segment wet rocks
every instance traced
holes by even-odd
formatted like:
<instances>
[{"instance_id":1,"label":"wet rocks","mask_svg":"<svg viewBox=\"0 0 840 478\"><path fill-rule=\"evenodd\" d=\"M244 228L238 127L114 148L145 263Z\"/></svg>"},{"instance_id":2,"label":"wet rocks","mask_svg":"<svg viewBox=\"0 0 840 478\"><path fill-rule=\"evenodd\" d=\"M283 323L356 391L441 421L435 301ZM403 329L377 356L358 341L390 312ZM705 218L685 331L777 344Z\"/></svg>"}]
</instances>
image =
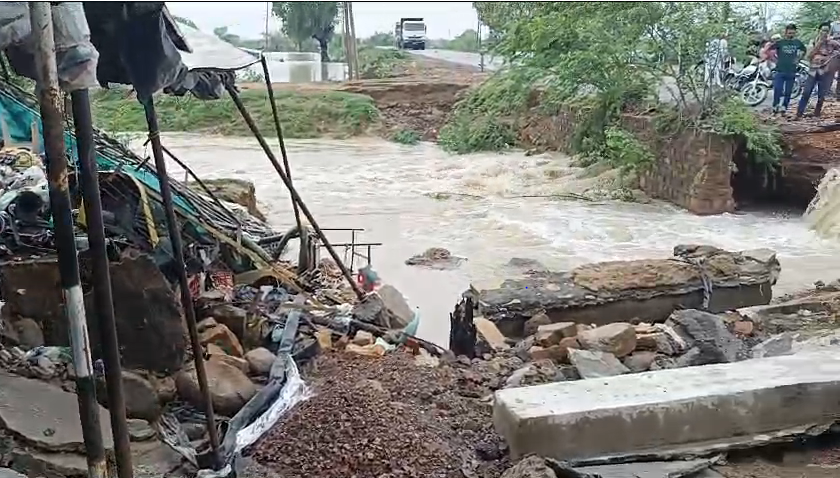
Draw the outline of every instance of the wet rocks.
<instances>
[{"instance_id":1,"label":"wet rocks","mask_svg":"<svg viewBox=\"0 0 840 478\"><path fill-rule=\"evenodd\" d=\"M585 350L569 349L569 360L575 367L582 378L586 379L607 377L629 373L631 371L623 364L611 353L594 350Z\"/></svg>"},{"instance_id":2,"label":"wet rocks","mask_svg":"<svg viewBox=\"0 0 840 478\"><path fill-rule=\"evenodd\" d=\"M353 308L353 317L357 320L373 324L386 329L403 329L413 320L414 315L402 294L396 289L387 284L382 286L376 291L369 294Z\"/></svg>"},{"instance_id":3,"label":"wet rocks","mask_svg":"<svg viewBox=\"0 0 840 478\"><path fill-rule=\"evenodd\" d=\"M249 351L245 355L245 359L248 363L250 372L256 375L266 376L268 375L275 360L276 356L271 352L268 349L260 347Z\"/></svg>"},{"instance_id":4,"label":"wet rocks","mask_svg":"<svg viewBox=\"0 0 840 478\"><path fill-rule=\"evenodd\" d=\"M452 255L447 249L434 247L428 249L422 253L411 257L405 261L405 265L416 266L421 266L441 270L446 270L456 268L466 259Z\"/></svg>"},{"instance_id":5,"label":"wet rocks","mask_svg":"<svg viewBox=\"0 0 840 478\"><path fill-rule=\"evenodd\" d=\"M256 387L240 369L220 361L209 360L205 365L207 370L208 384L214 409L223 415L232 416L257 392ZM201 394L195 369L191 367L178 373L175 378L178 394L192 404L200 408L203 402L203 398Z\"/></svg>"},{"instance_id":6,"label":"wet rocks","mask_svg":"<svg viewBox=\"0 0 840 478\"><path fill-rule=\"evenodd\" d=\"M614 323L582 332L577 335L577 339L584 350L589 350L609 353L616 357L623 357L631 353L636 347L636 332L633 326L627 323Z\"/></svg>"},{"instance_id":7,"label":"wet rocks","mask_svg":"<svg viewBox=\"0 0 840 478\"><path fill-rule=\"evenodd\" d=\"M681 310L673 313L665 325L674 329L685 341L689 348L690 356L686 365L702 365L718 363L727 363L737 361L743 348L742 342L730 332L722 318L717 315L697 310Z\"/></svg>"}]
</instances>

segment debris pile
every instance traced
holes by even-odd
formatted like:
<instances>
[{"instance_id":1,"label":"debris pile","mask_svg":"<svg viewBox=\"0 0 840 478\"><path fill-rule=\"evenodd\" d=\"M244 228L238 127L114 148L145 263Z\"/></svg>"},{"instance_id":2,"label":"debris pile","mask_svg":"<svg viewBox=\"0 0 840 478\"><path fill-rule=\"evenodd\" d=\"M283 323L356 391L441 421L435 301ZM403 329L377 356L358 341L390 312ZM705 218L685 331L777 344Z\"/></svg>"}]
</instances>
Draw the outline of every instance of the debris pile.
<instances>
[{"instance_id":1,"label":"debris pile","mask_svg":"<svg viewBox=\"0 0 840 478\"><path fill-rule=\"evenodd\" d=\"M465 258L452 255L450 251L443 248L434 247L428 249L422 253L413 256L405 261L405 265L416 266L420 266L440 270L447 270L456 268L462 264L466 259Z\"/></svg>"},{"instance_id":2,"label":"debris pile","mask_svg":"<svg viewBox=\"0 0 840 478\"><path fill-rule=\"evenodd\" d=\"M296 408L254 449L254 457L283 476L292 477L318 476L325 477L412 477L427 476L438 477L461 476L462 471L469 476L498 476L505 466L506 447L493 430L491 402L472 399L463 386L470 383L464 377L472 375L468 365L439 366L422 361L423 354L415 356L402 348L379 359L335 350L314 360L307 378L314 390L314 396Z\"/></svg>"}]
</instances>

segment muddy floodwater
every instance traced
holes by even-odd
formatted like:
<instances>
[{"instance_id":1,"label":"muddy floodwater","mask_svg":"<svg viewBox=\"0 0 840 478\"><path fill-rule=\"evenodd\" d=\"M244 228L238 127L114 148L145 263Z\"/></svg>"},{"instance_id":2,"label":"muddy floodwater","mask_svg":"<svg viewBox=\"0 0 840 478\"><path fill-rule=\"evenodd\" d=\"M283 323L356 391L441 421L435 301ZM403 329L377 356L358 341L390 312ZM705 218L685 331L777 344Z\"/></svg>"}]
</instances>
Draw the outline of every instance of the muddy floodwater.
<instances>
[{"instance_id":1,"label":"muddy floodwater","mask_svg":"<svg viewBox=\"0 0 840 478\"><path fill-rule=\"evenodd\" d=\"M580 191L593 183L576 177L580 172L562 155L527 156L523 153L451 155L430 144L405 146L376 139L346 141L312 140L287 142L295 185L323 228L365 228L358 241L385 243L373 250L373 265L384 281L396 285L421 312L420 335L440 343L448 341L448 315L460 294L471 282L479 288L497 285L502 279L518 274L505 264L513 257L536 259L552 269L565 269L590 261L619 260L670 256L673 246L683 243L703 243L734 250L768 247L778 252L783 270L775 292L777 296L809 285L818 280L834 280L840 270L840 248L836 242L818 237L798 214L772 213L727 214L708 217L694 216L667 204L599 203L528 197ZM272 224L282 231L294 224L288 192L254 139L166 133L163 143L203 177L233 177L254 181L260 205ZM455 271L428 270L404 265L405 259L430 247L443 247L468 260ZM330 232L332 242L349 242L349 233ZM184 178L178 167L171 164L173 176Z\"/></svg>"}]
</instances>

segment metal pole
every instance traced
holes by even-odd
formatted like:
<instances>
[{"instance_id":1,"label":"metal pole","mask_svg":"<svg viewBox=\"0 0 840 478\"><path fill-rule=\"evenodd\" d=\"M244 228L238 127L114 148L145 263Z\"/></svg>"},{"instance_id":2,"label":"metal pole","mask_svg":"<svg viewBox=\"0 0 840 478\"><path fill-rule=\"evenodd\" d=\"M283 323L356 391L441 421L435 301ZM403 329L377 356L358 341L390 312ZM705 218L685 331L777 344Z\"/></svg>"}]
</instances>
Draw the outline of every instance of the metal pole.
<instances>
[{"instance_id":1,"label":"metal pole","mask_svg":"<svg viewBox=\"0 0 840 478\"><path fill-rule=\"evenodd\" d=\"M119 345L114 313L112 292L98 176L98 170L95 159L92 121L88 89L71 92L71 98L74 124L79 161L78 168L84 201L86 224L92 260L93 291L100 338L105 367L107 392L117 468L119 478L133 478L133 473L130 444L122 382Z\"/></svg>"},{"instance_id":2,"label":"metal pole","mask_svg":"<svg viewBox=\"0 0 840 478\"><path fill-rule=\"evenodd\" d=\"M213 456L213 465L216 470L221 466L219 459L219 440L215 422L215 418L199 336L197 330L196 318L186 272L183 246L180 229L175 215L172 194L163 154L158 123L153 98L149 97L146 101L141 101L144 107L154 159L160 185L160 193L166 217L167 227L175 262L180 265L178 269L178 278L182 305L189 332L197 377L204 400L206 419L206 424Z\"/></svg>"},{"instance_id":3,"label":"metal pole","mask_svg":"<svg viewBox=\"0 0 840 478\"><path fill-rule=\"evenodd\" d=\"M238 93L233 85L227 84L225 86L235 105L251 131L258 141L264 152L289 191L293 199L300 207L301 211L312 226L330 255L340 269L343 275L359 299L362 299L365 295L353 278L351 274L328 240L317 222L285 173L282 167L251 116L245 108Z\"/></svg>"},{"instance_id":4,"label":"metal pole","mask_svg":"<svg viewBox=\"0 0 840 478\"><path fill-rule=\"evenodd\" d=\"M83 292L81 287L72 213L68 189L67 160L65 151L64 130L61 108L62 101L58 83L54 38L50 2L29 2L31 29L36 51L35 58L38 96L43 129L49 187L50 208L53 219L60 277L69 327L81 424L87 459L89 478L105 477L106 469L105 452L102 439L99 418L99 406L96 400L93 372L85 313Z\"/></svg>"},{"instance_id":5,"label":"metal pole","mask_svg":"<svg viewBox=\"0 0 840 478\"><path fill-rule=\"evenodd\" d=\"M266 58L263 54L261 61L269 99L272 111L273 119L279 143L284 168L290 183L292 183L292 177L286 148L282 131L282 127L279 118L279 114L276 103L272 84L270 78L270 74ZM301 235L304 234L300 217L299 209L296 202L292 199L292 203L296 224Z\"/></svg>"}]
</instances>

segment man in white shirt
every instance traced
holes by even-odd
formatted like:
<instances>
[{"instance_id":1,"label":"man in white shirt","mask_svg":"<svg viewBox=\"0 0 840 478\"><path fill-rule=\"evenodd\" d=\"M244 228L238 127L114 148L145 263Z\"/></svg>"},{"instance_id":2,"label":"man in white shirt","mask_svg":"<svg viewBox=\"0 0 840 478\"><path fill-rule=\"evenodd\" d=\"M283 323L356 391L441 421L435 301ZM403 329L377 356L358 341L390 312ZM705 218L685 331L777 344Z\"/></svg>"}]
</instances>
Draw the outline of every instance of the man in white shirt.
<instances>
[{"instance_id":1,"label":"man in white shirt","mask_svg":"<svg viewBox=\"0 0 840 478\"><path fill-rule=\"evenodd\" d=\"M717 87L722 87L722 73L726 59L728 58L728 48L727 33L722 33L719 38L712 39L707 46L705 58L705 66L704 79L706 86L713 82Z\"/></svg>"}]
</instances>

